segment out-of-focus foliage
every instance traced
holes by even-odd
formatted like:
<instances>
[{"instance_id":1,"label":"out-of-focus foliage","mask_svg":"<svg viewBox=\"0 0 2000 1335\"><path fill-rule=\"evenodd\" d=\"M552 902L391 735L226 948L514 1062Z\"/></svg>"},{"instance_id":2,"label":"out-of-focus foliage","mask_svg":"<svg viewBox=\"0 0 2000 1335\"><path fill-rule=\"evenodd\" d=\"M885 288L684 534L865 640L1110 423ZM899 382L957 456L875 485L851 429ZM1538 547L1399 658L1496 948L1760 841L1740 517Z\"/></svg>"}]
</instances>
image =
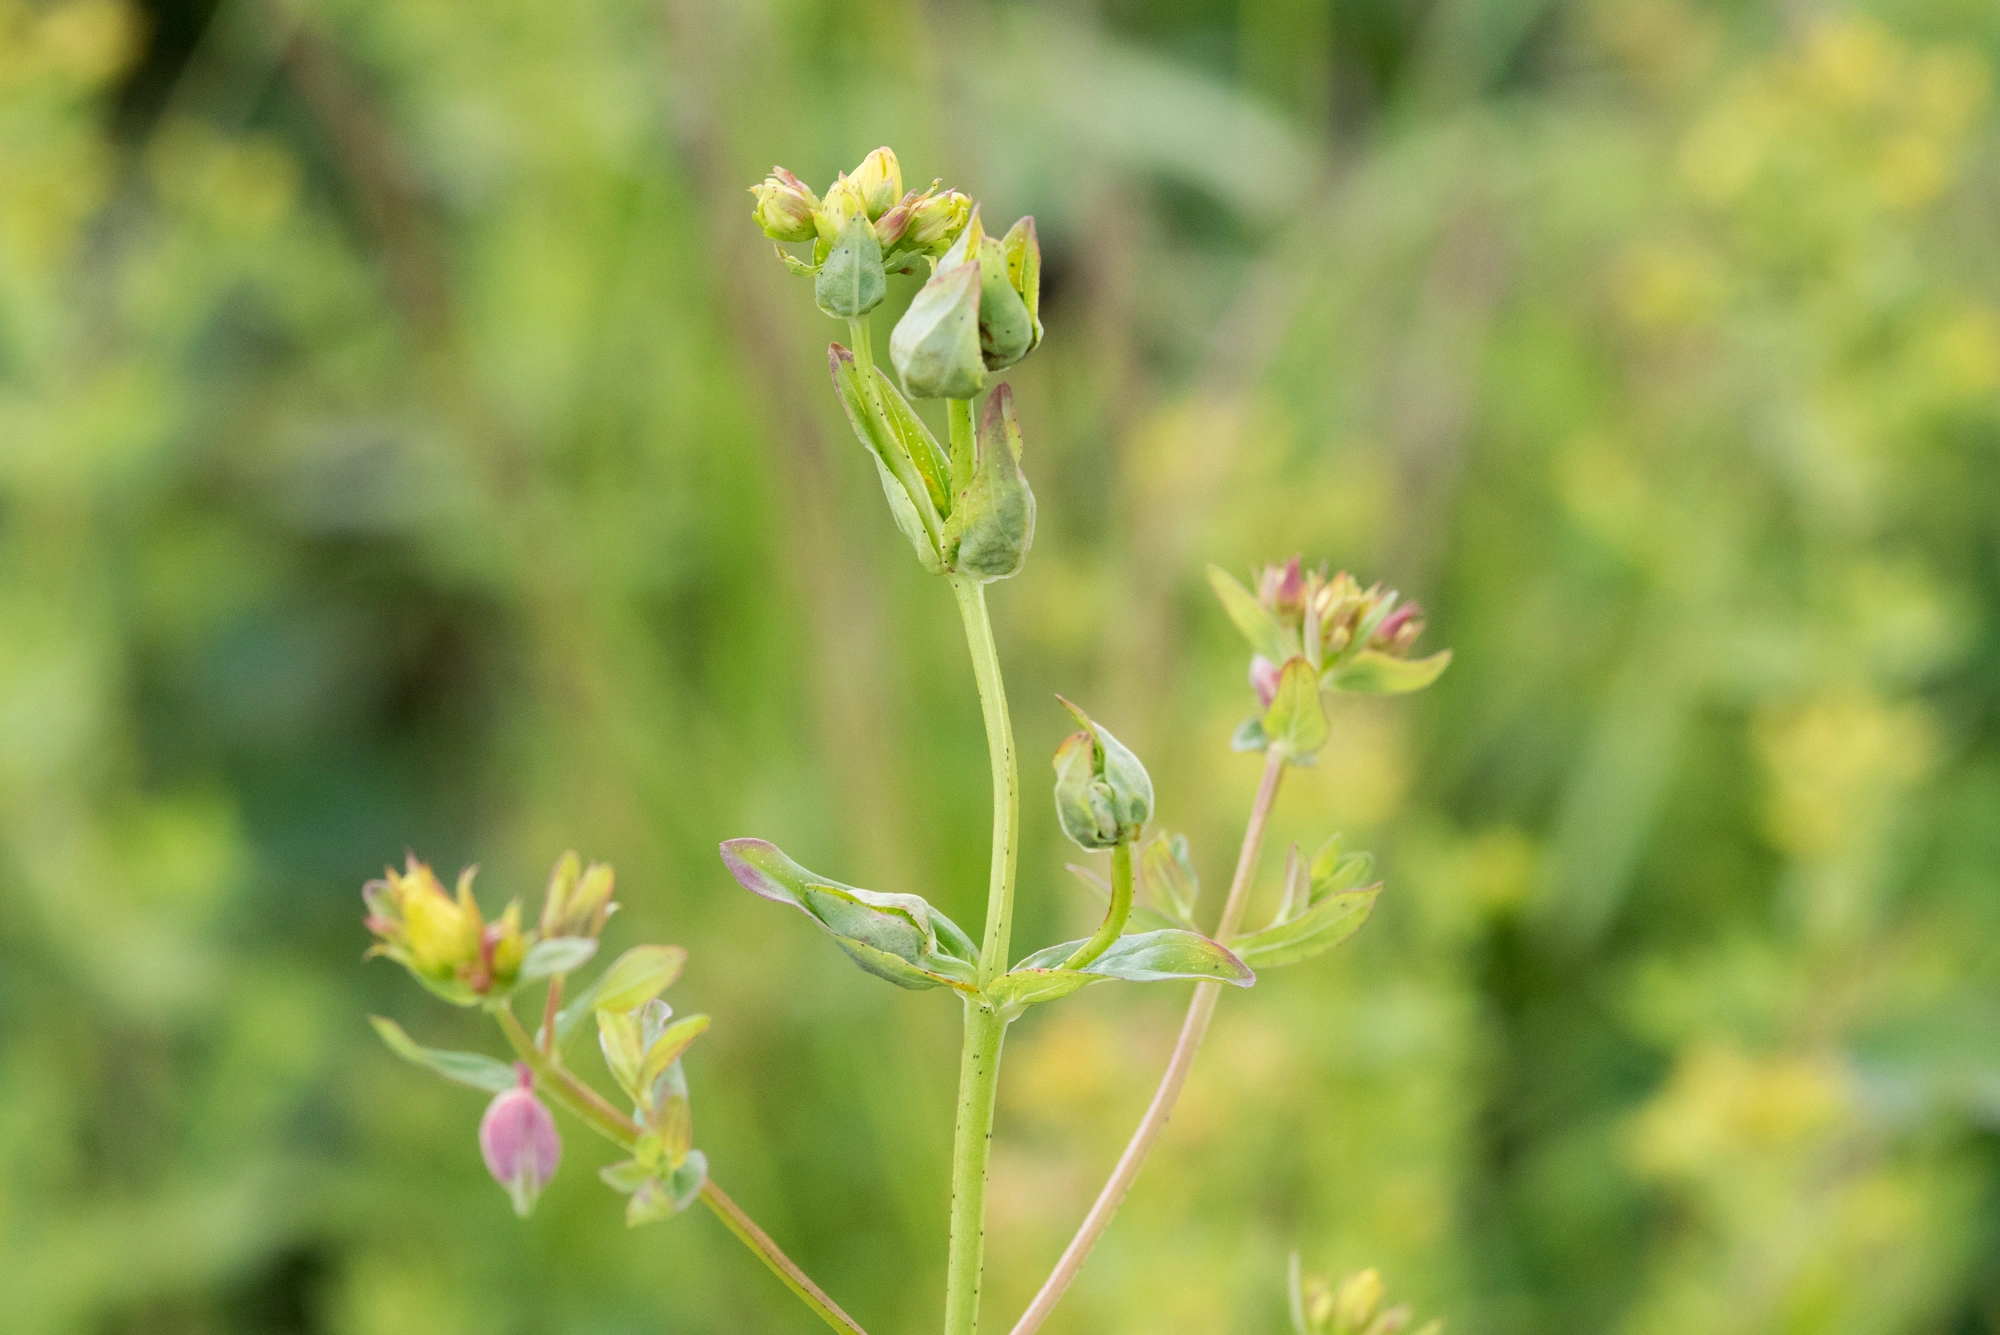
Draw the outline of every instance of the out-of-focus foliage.
<instances>
[{"instance_id":1,"label":"out-of-focus foliage","mask_svg":"<svg viewBox=\"0 0 2000 1335\"><path fill-rule=\"evenodd\" d=\"M703 1216L627 1234L583 1137L525 1225L485 1177L474 1132L484 1095L409 1076L362 1019L396 1015L422 1044L476 1045L390 967L363 967L357 886L409 847L526 898L565 846L619 865L611 947L668 938L693 948L681 994L717 1019L691 1070L714 1174L872 1331L928 1329L940 1287L955 1028L932 996L870 986L802 925L731 889L716 841L766 830L803 858L976 922L987 856L983 736L954 613L908 557L817 367L833 334L756 237L743 187L777 159L816 181L889 141L914 182L942 175L1041 225L1045 348L1018 369L1042 522L1026 573L993 593L1024 755L1049 754L1067 726L1050 693L1078 695L1149 760L1162 817L1219 883L1257 772L1226 740L1251 703L1238 643L1201 576L1304 550L1420 597L1456 664L1434 691L1395 701L1340 700L1321 765L1291 777L1272 846L1346 830L1388 881L1370 927L1342 951L1230 995L1165 1143L1049 1331L1281 1331L1288 1250L1335 1274L1367 1265L1454 1332L1967 1332L2000 1330L2000 164L1994 88L2000 17L1984 0L1766 6L1685 0L1227 0L1069 5L484 0L0 0L0 1326L13 1333L804 1330L786 1295ZM1016 1026L1003 1090L986 1285L997 1325L1025 1302L1099 1183L1164 1061L1178 1009L1162 991L1098 989ZM1028 802L1020 949L1088 931L1048 802ZM876 344L916 283L893 278Z\"/></svg>"}]
</instances>

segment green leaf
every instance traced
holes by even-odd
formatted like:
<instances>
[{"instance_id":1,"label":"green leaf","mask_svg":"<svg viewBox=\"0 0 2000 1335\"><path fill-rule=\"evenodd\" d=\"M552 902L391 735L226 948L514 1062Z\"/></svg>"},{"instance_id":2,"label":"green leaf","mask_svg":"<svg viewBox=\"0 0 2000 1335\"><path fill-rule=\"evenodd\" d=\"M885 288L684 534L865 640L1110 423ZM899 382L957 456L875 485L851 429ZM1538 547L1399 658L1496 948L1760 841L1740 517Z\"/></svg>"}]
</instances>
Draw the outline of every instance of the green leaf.
<instances>
[{"instance_id":1,"label":"green leaf","mask_svg":"<svg viewBox=\"0 0 2000 1335\"><path fill-rule=\"evenodd\" d=\"M875 386L892 431L903 449L913 461L929 492L934 507L941 516L949 514L952 507L950 462L946 452L887 375L877 366L874 370Z\"/></svg>"},{"instance_id":2,"label":"green leaf","mask_svg":"<svg viewBox=\"0 0 2000 1335\"><path fill-rule=\"evenodd\" d=\"M1269 740L1264 731L1261 716L1252 716L1243 720L1233 732L1230 739L1231 750L1239 752L1263 752L1268 749Z\"/></svg>"},{"instance_id":3,"label":"green leaf","mask_svg":"<svg viewBox=\"0 0 2000 1335\"><path fill-rule=\"evenodd\" d=\"M1358 693L1398 694L1415 691L1428 686L1439 677L1451 661L1452 651L1445 650L1425 658L1413 660L1398 658L1373 650L1363 649L1333 666L1325 675L1328 689Z\"/></svg>"},{"instance_id":4,"label":"green leaf","mask_svg":"<svg viewBox=\"0 0 2000 1335\"><path fill-rule=\"evenodd\" d=\"M1319 675L1307 659L1301 656L1284 661L1275 695L1261 721L1261 728L1271 747L1295 763L1306 763L1305 758L1314 757L1327 738L1329 729L1320 690Z\"/></svg>"},{"instance_id":5,"label":"green leaf","mask_svg":"<svg viewBox=\"0 0 2000 1335\"><path fill-rule=\"evenodd\" d=\"M584 1017L597 1008L618 1011L634 1010L662 992L678 978L688 954L683 947L666 945L640 945L627 951L560 1011L557 1022L558 1039L566 1038Z\"/></svg>"},{"instance_id":6,"label":"green leaf","mask_svg":"<svg viewBox=\"0 0 2000 1335\"><path fill-rule=\"evenodd\" d=\"M884 299L887 288L880 243L867 218L858 213L847 222L817 273L815 280L815 299L820 309L830 316L844 319L859 318L870 311Z\"/></svg>"},{"instance_id":7,"label":"green leaf","mask_svg":"<svg viewBox=\"0 0 2000 1335\"><path fill-rule=\"evenodd\" d=\"M1200 888L1199 876L1192 862L1187 837L1183 834L1159 834L1149 841L1141 852L1140 874L1150 893L1181 925L1191 923Z\"/></svg>"},{"instance_id":8,"label":"green leaf","mask_svg":"<svg viewBox=\"0 0 2000 1335\"><path fill-rule=\"evenodd\" d=\"M1192 931L1170 928L1124 936L1080 971L1057 967L1084 943L1081 939L1046 948L1028 956L989 988L989 997L1002 1008L1015 1014L1027 1006L1059 998L1098 981L1113 980L1140 982L1189 980L1225 982L1245 988L1255 983L1255 974L1238 956L1217 942Z\"/></svg>"},{"instance_id":9,"label":"green leaf","mask_svg":"<svg viewBox=\"0 0 2000 1335\"><path fill-rule=\"evenodd\" d=\"M1302 653L1298 634L1285 626L1253 594L1222 568L1211 564L1207 570L1209 581L1231 620L1248 641L1254 653L1262 655L1275 663L1282 663Z\"/></svg>"},{"instance_id":10,"label":"green leaf","mask_svg":"<svg viewBox=\"0 0 2000 1335\"><path fill-rule=\"evenodd\" d=\"M873 457L895 523L911 544L927 573L943 574L943 564L925 522L897 468L906 459L896 435L868 401L854 355L836 342L829 347L830 370L837 394L856 434ZM915 471L913 459L906 466Z\"/></svg>"},{"instance_id":11,"label":"green leaf","mask_svg":"<svg viewBox=\"0 0 2000 1335\"><path fill-rule=\"evenodd\" d=\"M688 1048L710 1025L710 1016L696 1013L669 1026L646 1051L638 1079L639 1087L649 1089L685 1053Z\"/></svg>"},{"instance_id":12,"label":"green leaf","mask_svg":"<svg viewBox=\"0 0 2000 1335\"><path fill-rule=\"evenodd\" d=\"M943 985L974 993L978 953L964 932L919 896L868 891L823 878L797 864L766 840L735 838L720 845L723 861L738 882L758 896L795 907L835 940L864 969L901 986L918 989Z\"/></svg>"},{"instance_id":13,"label":"green leaf","mask_svg":"<svg viewBox=\"0 0 2000 1335\"><path fill-rule=\"evenodd\" d=\"M989 582L1010 577L1021 570L1034 536L1036 501L1020 466L1022 441L1012 402L1011 388L1003 382L989 398L977 430L977 463L971 482L955 500L946 530L945 544L953 570Z\"/></svg>"},{"instance_id":14,"label":"green leaf","mask_svg":"<svg viewBox=\"0 0 2000 1335\"><path fill-rule=\"evenodd\" d=\"M1246 965L1259 970L1303 961L1338 945L1353 935L1370 915L1382 887L1379 883L1368 888L1334 893L1319 899L1300 916L1257 932L1234 938L1229 945Z\"/></svg>"},{"instance_id":15,"label":"green leaf","mask_svg":"<svg viewBox=\"0 0 2000 1335\"><path fill-rule=\"evenodd\" d=\"M621 1088L636 1101L642 1092L638 1077L644 1057L640 1020L635 1012L599 1009L596 1013L601 1050L608 1069Z\"/></svg>"},{"instance_id":16,"label":"green leaf","mask_svg":"<svg viewBox=\"0 0 2000 1335\"><path fill-rule=\"evenodd\" d=\"M426 1048L415 1043L399 1025L385 1017L369 1016L370 1023L392 1052L410 1062L427 1068L449 1080L477 1089L497 1093L514 1087L519 1083L517 1073L511 1065L482 1054Z\"/></svg>"},{"instance_id":17,"label":"green leaf","mask_svg":"<svg viewBox=\"0 0 2000 1335\"><path fill-rule=\"evenodd\" d=\"M555 937L539 941L529 950L521 966L519 978L525 980L570 972L587 962L596 952L599 943L590 937Z\"/></svg>"}]
</instances>

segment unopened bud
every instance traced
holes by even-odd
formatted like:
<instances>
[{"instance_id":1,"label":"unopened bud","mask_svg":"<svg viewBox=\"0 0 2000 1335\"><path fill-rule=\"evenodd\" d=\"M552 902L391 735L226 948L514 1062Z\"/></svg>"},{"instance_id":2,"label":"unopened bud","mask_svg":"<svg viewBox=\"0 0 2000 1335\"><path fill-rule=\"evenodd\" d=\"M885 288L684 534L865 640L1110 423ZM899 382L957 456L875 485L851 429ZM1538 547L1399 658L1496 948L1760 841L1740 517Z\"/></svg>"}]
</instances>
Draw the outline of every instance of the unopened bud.
<instances>
[{"instance_id":1,"label":"unopened bud","mask_svg":"<svg viewBox=\"0 0 2000 1335\"><path fill-rule=\"evenodd\" d=\"M528 1065L516 1064L520 1084L497 1095L489 1105L478 1128L483 1159L491 1175L508 1191L518 1216L528 1217L538 1196L557 1171L561 1157L561 1140L551 1113L532 1092L533 1078Z\"/></svg>"},{"instance_id":2,"label":"unopened bud","mask_svg":"<svg viewBox=\"0 0 2000 1335\"><path fill-rule=\"evenodd\" d=\"M951 244L963 229L971 211L971 200L956 190L937 194L931 194L917 202L912 209L908 227L902 237L905 247L931 252Z\"/></svg>"},{"instance_id":3,"label":"unopened bud","mask_svg":"<svg viewBox=\"0 0 2000 1335\"><path fill-rule=\"evenodd\" d=\"M585 871L577 854L568 851L552 871L539 924L540 935L544 938L572 936L596 937L617 905L612 902L614 870L606 864L592 863Z\"/></svg>"},{"instance_id":4,"label":"unopened bud","mask_svg":"<svg viewBox=\"0 0 2000 1335\"><path fill-rule=\"evenodd\" d=\"M889 211L903 194L902 176L897 158L891 149L885 146L873 151L866 156L851 177L870 220L879 218Z\"/></svg>"},{"instance_id":5,"label":"unopened bud","mask_svg":"<svg viewBox=\"0 0 2000 1335\"><path fill-rule=\"evenodd\" d=\"M411 856L402 873L386 868L383 879L369 882L362 890L369 911L365 924L377 940L368 955L383 955L402 964L431 989L455 1004L470 1005L481 994L470 985L480 969L486 927L471 892L472 868L461 873L455 896L445 890L430 867Z\"/></svg>"},{"instance_id":6,"label":"unopened bud","mask_svg":"<svg viewBox=\"0 0 2000 1335\"><path fill-rule=\"evenodd\" d=\"M1401 657L1406 654L1425 628L1421 606L1414 602L1406 602L1392 610L1378 625L1370 638L1369 648Z\"/></svg>"},{"instance_id":7,"label":"unopened bud","mask_svg":"<svg viewBox=\"0 0 2000 1335\"><path fill-rule=\"evenodd\" d=\"M1382 1299L1384 1292L1384 1284L1378 1271L1370 1268L1348 1277L1341 1285L1333 1301L1333 1329L1341 1333L1362 1331Z\"/></svg>"},{"instance_id":8,"label":"unopened bud","mask_svg":"<svg viewBox=\"0 0 2000 1335\"><path fill-rule=\"evenodd\" d=\"M814 220L818 238L828 246L834 245L852 219L867 216L866 203L854 179L843 174L828 190L815 212Z\"/></svg>"},{"instance_id":9,"label":"unopened bud","mask_svg":"<svg viewBox=\"0 0 2000 1335\"><path fill-rule=\"evenodd\" d=\"M925 197L921 192L910 191L894 206L880 217L875 224L876 235L885 252L893 249L900 244L909 228L913 214L922 203Z\"/></svg>"},{"instance_id":10,"label":"unopened bud","mask_svg":"<svg viewBox=\"0 0 2000 1335\"><path fill-rule=\"evenodd\" d=\"M1060 744L1053 763L1057 774L1055 797L1059 821L1066 835L1083 847L1102 850L1138 838L1153 812L1154 794L1149 775L1134 753L1072 703L1057 697L1083 727Z\"/></svg>"},{"instance_id":11,"label":"unopened bud","mask_svg":"<svg viewBox=\"0 0 2000 1335\"><path fill-rule=\"evenodd\" d=\"M782 167L775 167L764 182L750 188L757 201L752 217L768 237L781 242L797 242L811 240L815 235L815 213L819 203L812 191L794 175Z\"/></svg>"},{"instance_id":12,"label":"unopened bud","mask_svg":"<svg viewBox=\"0 0 2000 1335\"><path fill-rule=\"evenodd\" d=\"M1275 697L1281 677L1281 668L1262 654L1253 656L1249 670L1249 680L1262 707L1268 709Z\"/></svg>"}]
</instances>

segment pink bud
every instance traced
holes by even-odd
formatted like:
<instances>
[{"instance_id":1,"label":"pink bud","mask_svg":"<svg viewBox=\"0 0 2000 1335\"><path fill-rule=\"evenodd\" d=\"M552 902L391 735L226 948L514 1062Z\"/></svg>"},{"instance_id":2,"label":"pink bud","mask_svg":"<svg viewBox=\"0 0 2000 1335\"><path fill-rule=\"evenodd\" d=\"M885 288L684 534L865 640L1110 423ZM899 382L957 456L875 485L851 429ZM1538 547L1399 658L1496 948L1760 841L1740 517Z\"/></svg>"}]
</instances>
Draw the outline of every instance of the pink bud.
<instances>
[{"instance_id":1,"label":"pink bud","mask_svg":"<svg viewBox=\"0 0 2000 1335\"><path fill-rule=\"evenodd\" d=\"M1264 655L1257 655L1250 661L1249 680L1263 706L1269 708L1275 697L1281 677L1281 669Z\"/></svg>"},{"instance_id":2,"label":"pink bud","mask_svg":"<svg viewBox=\"0 0 2000 1335\"><path fill-rule=\"evenodd\" d=\"M518 1216L527 1217L537 1197L554 1175L561 1159L561 1141L552 1115L532 1092L533 1076L527 1064L516 1064L520 1084L495 1096L480 1122L479 1139L485 1163L493 1177L508 1189Z\"/></svg>"}]
</instances>

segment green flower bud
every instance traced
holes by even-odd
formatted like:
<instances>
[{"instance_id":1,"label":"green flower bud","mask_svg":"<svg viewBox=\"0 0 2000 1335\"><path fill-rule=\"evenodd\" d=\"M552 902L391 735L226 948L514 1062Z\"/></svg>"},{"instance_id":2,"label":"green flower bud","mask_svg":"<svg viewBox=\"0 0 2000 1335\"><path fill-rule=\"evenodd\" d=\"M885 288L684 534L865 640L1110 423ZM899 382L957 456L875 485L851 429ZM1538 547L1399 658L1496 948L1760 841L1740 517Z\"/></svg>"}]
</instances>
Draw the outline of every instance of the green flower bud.
<instances>
[{"instance_id":1,"label":"green flower bud","mask_svg":"<svg viewBox=\"0 0 2000 1335\"><path fill-rule=\"evenodd\" d=\"M1010 577L1021 570L1033 539L1036 513L1035 499L1020 466L1022 440L1013 407L1010 387L1001 383L990 396L975 435L975 458L972 479L953 503L943 536L952 569L988 582Z\"/></svg>"},{"instance_id":2,"label":"green flower bud","mask_svg":"<svg viewBox=\"0 0 2000 1335\"><path fill-rule=\"evenodd\" d=\"M890 341L891 360L911 397L971 399L984 387L986 371L980 351L979 330L981 275L977 261L952 260L961 250L955 245L894 327Z\"/></svg>"},{"instance_id":3,"label":"green flower bud","mask_svg":"<svg viewBox=\"0 0 2000 1335\"><path fill-rule=\"evenodd\" d=\"M872 220L879 218L891 209L903 194L902 176L897 158L891 149L885 146L868 153L851 178L860 196L868 217Z\"/></svg>"},{"instance_id":4,"label":"green flower bud","mask_svg":"<svg viewBox=\"0 0 2000 1335\"><path fill-rule=\"evenodd\" d=\"M614 884L614 870L606 864L593 863L585 870L577 854L569 851L560 859L551 875L539 924L539 935L545 939L568 937L596 937L617 905L611 900Z\"/></svg>"},{"instance_id":5,"label":"green flower bud","mask_svg":"<svg viewBox=\"0 0 2000 1335\"><path fill-rule=\"evenodd\" d=\"M1055 797L1059 821L1066 835L1086 849L1104 849L1139 838L1152 812L1155 798L1149 775L1135 755L1070 701L1057 697L1082 727L1060 744L1053 762L1057 774Z\"/></svg>"},{"instance_id":6,"label":"green flower bud","mask_svg":"<svg viewBox=\"0 0 2000 1335\"><path fill-rule=\"evenodd\" d=\"M1033 327L1033 337L1029 349L1038 344L1042 335L1042 327L1039 320L1040 251L1033 216L1023 216L1002 238L1010 283L1027 308Z\"/></svg>"},{"instance_id":7,"label":"green flower bud","mask_svg":"<svg viewBox=\"0 0 2000 1335\"><path fill-rule=\"evenodd\" d=\"M934 252L951 244L961 232L969 218L972 206L969 197L955 190L937 194L928 194L913 207L908 228L903 237L903 245L912 249Z\"/></svg>"},{"instance_id":8,"label":"green flower bud","mask_svg":"<svg viewBox=\"0 0 2000 1335\"><path fill-rule=\"evenodd\" d=\"M858 216L866 218L868 212L865 199L857 183L851 178L842 174L820 202L815 214L816 237L827 247L836 244L850 221Z\"/></svg>"},{"instance_id":9,"label":"green flower bud","mask_svg":"<svg viewBox=\"0 0 2000 1335\"><path fill-rule=\"evenodd\" d=\"M991 237L981 237L978 253L981 287L978 328L981 352L987 371L997 371L1015 365L1034 345L1034 320L1021 296L1011 284L1006 253L1001 241Z\"/></svg>"},{"instance_id":10,"label":"green flower bud","mask_svg":"<svg viewBox=\"0 0 2000 1335\"><path fill-rule=\"evenodd\" d=\"M782 167L774 167L764 182L749 189L757 201L752 217L768 237L781 242L800 242L814 239L816 232L815 215L819 202L813 192L791 173Z\"/></svg>"}]
</instances>

